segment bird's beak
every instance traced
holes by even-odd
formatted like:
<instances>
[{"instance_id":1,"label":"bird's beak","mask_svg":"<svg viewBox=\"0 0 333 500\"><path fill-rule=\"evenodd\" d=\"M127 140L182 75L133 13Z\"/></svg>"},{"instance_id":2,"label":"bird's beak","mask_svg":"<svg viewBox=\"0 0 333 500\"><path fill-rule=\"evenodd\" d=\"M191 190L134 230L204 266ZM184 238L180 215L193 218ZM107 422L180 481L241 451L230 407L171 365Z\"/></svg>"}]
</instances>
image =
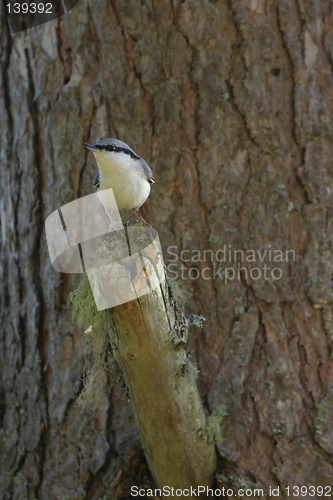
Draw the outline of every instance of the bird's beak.
<instances>
[{"instance_id":1,"label":"bird's beak","mask_svg":"<svg viewBox=\"0 0 333 500\"><path fill-rule=\"evenodd\" d=\"M98 147L97 149L96 147L94 144L86 143L86 142L82 142L83 145L88 149L93 152L98 151Z\"/></svg>"}]
</instances>

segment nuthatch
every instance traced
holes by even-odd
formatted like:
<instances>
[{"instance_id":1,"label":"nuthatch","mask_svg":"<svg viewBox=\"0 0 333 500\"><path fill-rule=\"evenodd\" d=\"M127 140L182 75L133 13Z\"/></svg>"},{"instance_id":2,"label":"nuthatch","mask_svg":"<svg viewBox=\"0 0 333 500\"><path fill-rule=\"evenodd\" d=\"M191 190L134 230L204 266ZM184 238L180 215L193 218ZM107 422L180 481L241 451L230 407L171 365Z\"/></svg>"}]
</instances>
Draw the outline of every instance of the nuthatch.
<instances>
[{"instance_id":1,"label":"nuthatch","mask_svg":"<svg viewBox=\"0 0 333 500\"><path fill-rule=\"evenodd\" d=\"M99 191L99 197L106 210L110 213L115 210L114 204L108 195L103 197L102 191L109 188L113 189L114 196L117 204L118 210L132 210L137 214L138 210L146 200L150 193L151 185L155 182L150 168L144 159L139 156L125 143L119 140L112 138L100 140L93 144L83 142L84 146L94 154L99 170L93 186Z\"/></svg>"}]
</instances>

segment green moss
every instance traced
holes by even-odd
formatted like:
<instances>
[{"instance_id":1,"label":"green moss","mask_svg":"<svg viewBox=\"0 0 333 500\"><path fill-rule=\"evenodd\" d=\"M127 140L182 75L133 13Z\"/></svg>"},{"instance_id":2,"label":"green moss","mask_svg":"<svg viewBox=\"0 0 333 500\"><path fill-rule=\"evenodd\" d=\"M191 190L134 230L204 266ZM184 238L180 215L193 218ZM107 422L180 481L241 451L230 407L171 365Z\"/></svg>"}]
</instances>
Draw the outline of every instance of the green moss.
<instances>
[{"instance_id":1,"label":"green moss","mask_svg":"<svg viewBox=\"0 0 333 500\"><path fill-rule=\"evenodd\" d=\"M105 373L107 369L105 347L106 342L109 342L109 336L108 331L110 327L110 320L107 311L98 311L96 305L90 285L87 275L85 275L76 290L71 293L70 298L72 305L74 321L85 328L84 334L87 339L87 348L86 353L91 353L92 359L92 365L88 368L87 357L84 369L83 378L84 387L78 398L77 403L81 407L86 408L90 406L92 402L97 406L101 407L104 399L103 387L101 386Z\"/></svg>"},{"instance_id":2,"label":"green moss","mask_svg":"<svg viewBox=\"0 0 333 500\"><path fill-rule=\"evenodd\" d=\"M218 405L211 415L207 419L206 432L209 442L221 443L223 440L221 433L221 424L224 418L228 416L226 409L226 405L223 403Z\"/></svg>"},{"instance_id":3,"label":"green moss","mask_svg":"<svg viewBox=\"0 0 333 500\"><path fill-rule=\"evenodd\" d=\"M280 437L283 434L284 430L284 422L280 420L276 419L275 418L272 422L272 435Z\"/></svg>"},{"instance_id":4,"label":"green moss","mask_svg":"<svg viewBox=\"0 0 333 500\"><path fill-rule=\"evenodd\" d=\"M265 382L271 392L275 387L275 383L272 381L268 380Z\"/></svg>"},{"instance_id":5,"label":"green moss","mask_svg":"<svg viewBox=\"0 0 333 500\"><path fill-rule=\"evenodd\" d=\"M327 405L327 403L326 402L322 402L315 405L316 407L317 413L317 417L320 422L322 422L324 421L324 417Z\"/></svg>"},{"instance_id":6,"label":"green moss","mask_svg":"<svg viewBox=\"0 0 333 500\"><path fill-rule=\"evenodd\" d=\"M327 407L327 404L324 400L323 402L317 403L315 406L317 413L315 420L315 429L318 436L322 436L323 432L323 431L322 427L325 422L325 419Z\"/></svg>"},{"instance_id":7,"label":"green moss","mask_svg":"<svg viewBox=\"0 0 333 500\"><path fill-rule=\"evenodd\" d=\"M97 330L107 330L109 322L108 318L107 311L98 311L96 305L87 275L84 275L84 277L75 291L70 294L70 299L72 304L73 314L73 321L74 321L82 326L86 329L91 326Z\"/></svg>"},{"instance_id":8,"label":"green moss","mask_svg":"<svg viewBox=\"0 0 333 500\"><path fill-rule=\"evenodd\" d=\"M235 315L241 315L245 313L245 308L242 306L236 306L233 311Z\"/></svg>"},{"instance_id":9,"label":"green moss","mask_svg":"<svg viewBox=\"0 0 333 500\"><path fill-rule=\"evenodd\" d=\"M212 233L211 233L208 238L208 242L212 245L216 245L220 243L220 237Z\"/></svg>"}]
</instances>

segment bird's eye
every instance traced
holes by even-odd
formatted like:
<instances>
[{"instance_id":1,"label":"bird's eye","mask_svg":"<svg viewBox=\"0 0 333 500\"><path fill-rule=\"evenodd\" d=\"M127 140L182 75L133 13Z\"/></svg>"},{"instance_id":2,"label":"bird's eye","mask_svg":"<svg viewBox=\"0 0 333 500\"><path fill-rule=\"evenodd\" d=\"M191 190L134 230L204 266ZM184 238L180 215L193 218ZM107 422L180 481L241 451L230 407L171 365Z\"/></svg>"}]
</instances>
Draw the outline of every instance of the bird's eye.
<instances>
[{"instance_id":1,"label":"bird's eye","mask_svg":"<svg viewBox=\"0 0 333 500\"><path fill-rule=\"evenodd\" d=\"M114 144L112 144L109 146L109 150L111 151L115 151L116 147Z\"/></svg>"}]
</instances>

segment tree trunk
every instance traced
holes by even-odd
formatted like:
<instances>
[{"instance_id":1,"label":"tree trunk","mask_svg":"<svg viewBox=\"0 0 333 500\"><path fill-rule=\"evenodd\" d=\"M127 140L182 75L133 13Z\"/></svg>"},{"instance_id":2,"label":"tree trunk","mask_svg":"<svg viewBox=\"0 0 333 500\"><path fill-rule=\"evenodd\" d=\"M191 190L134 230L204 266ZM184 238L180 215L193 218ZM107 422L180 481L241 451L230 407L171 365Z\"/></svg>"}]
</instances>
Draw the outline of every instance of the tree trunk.
<instances>
[{"instance_id":1,"label":"tree trunk","mask_svg":"<svg viewBox=\"0 0 333 500\"><path fill-rule=\"evenodd\" d=\"M204 329L190 331L190 348L200 367L199 389L221 460L217 472L216 488L263 488L268 499L270 487L279 489L280 498L288 498L286 486L332 486L333 416L333 372L332 351L333 329L332 300L333 100L333 14L331 1L195 0L117 0L95 3L83 0L67 15L33 29L11 35L1 3L1 36L0 111L2 120L0 205L1 225L0 294L1 326L0 469L1 499L130 499L130 486L155 487L140 447L132 410L107 348L109 370L100 379L104 407L82 410L75 404L80 391L84 362L91 363L82 329L72 323L68 294L76 288L81 276L56 273L50 265L43 223L49 214L64 204L92 192L96 166L80 142L115 136L129 144L152 168L156 182L142 213L158 232L169 274L178 275L188 296L185 312L205 315Z\"/></svg>"}]
</instances>

